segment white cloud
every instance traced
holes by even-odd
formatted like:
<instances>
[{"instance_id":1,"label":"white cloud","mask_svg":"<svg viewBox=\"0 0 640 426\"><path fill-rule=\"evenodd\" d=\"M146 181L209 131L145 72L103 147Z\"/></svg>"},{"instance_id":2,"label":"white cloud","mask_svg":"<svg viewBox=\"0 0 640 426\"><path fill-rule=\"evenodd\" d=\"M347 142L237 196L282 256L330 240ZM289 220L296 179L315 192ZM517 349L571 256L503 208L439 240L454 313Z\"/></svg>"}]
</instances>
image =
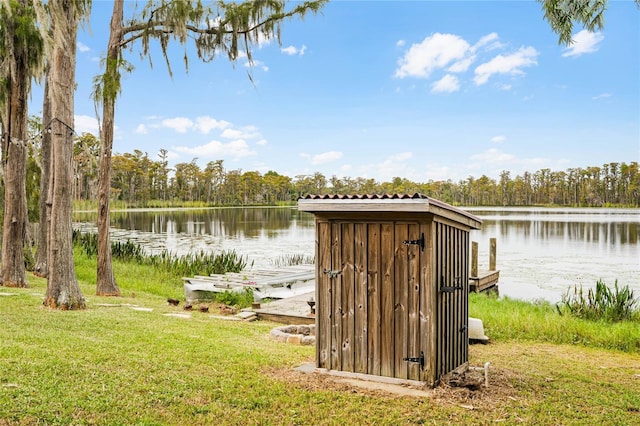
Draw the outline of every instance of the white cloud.
<instances>
[{"instance_id":1,"label":"white cloud","mask_svg":"<svg viewBox=\"0 0 640 426\"><path fill-rule=\"evenodd\" d=\"M175 117L177 118L165 119L161 122L162 126L170 128L180 133L185 133L190 130L194 127L193 121L185 117Z\"/></svg>"},{"instance_id":2,"label":"white cloud","mask_svg":"<svg viewBox=\"0 0 640 426\"><path fill-rule=\"evenodd\" d=\"M409 159L413 157L413 154L410 152L403 152L396 154L392 155L387 158L386 162L401 162Z\"/></svg>"},{"instance_id":3,"label":"white cloud","mask_svg":"<svg viewBox=\"0 0 640 426\"><path fill-rule=\"evenodd\" d=\"M222 132L220 136L227 139L252 139L261 138L261 134L260 134L255 126L247 126L240 129L226 129Z\"/></svg>"},{"instance_id":4,"label":"white cloud","mask_svg":"<svg viewBox=\"0 0 640 426\"><path fill-rule=\"evenodd\" d=\"M604 99L612 97L612 94L608 93L602 93L602 94L592 97L593 100L597 100Z\"/></svg>"},{"instance_id":5,"label":"white cloud","mask_svg":"<svg viewBox=\"0 0 640 426\"><path fill-rule=\"evenodd\" d=\"M353 170L353 166L350 164L345 164L340 167L340 171L341 171L343 175L347 175L349 173Z\"/></svg>"},{"instance_id":6,"label":"white cloud","mask_svg":"<svg viewBox=\"0 0 640 426\"><path fill-rule=\"evenodd\" d=\"M84 53L89 52L91 49L86 45L79 41L77 41L77 48L79 52Z\"/></svg>"},{"instance_id":7,"label":"white cloud","mask_svg":"<svg viewBox=\"0 0 640 426\"><path fill-rule=\"evenodd\" d=\"M179 160L181 158L180 154L177 153L171 150L167 150L166 154L166 158L168 162L171 162L175 160ZM159 157L158 154L161 152L159 151L155 154Z\"/></svg>"},{"instance_id":8,"label":"white cloud","mask_svg":"<svg viewBox=\"0 0 640 426\"><path fill-rule=\"evenodd\" d=\"M476 57L474 54L452 64L448 69L449 72L453 72L457 73L466 72L473 62L475 61Z\"/></svg>"},{"instance_id":9,"label":"white cloud","mask_svg":"<svg viewBox=\"0 0 640 426\"><path fill-rule=\"evenodd\" d=\"M259 48L263 48L262 47L270 44L273 38L269 38L269 36L259 31L257 39L257 44Z\"/></svg>"},{"instance_id":10,"label":"white cloud","mask_svg":"<svg viewBox=\"0 0 640 426\"><path fill-rule=\"evenodd\" d=\"M446 74L443 78L436 82L432 84L431 93L450 93L458 91L460 88L460 84L458 78L450 74Z\"/></svg>"},{"instance_id":11,"label":"white cloud","mask_svg":"<svg viewBox=\"0 0 640 426\"><path fill-rule=\"evenodd\" d=\"M507 153L495 148L491 148L483 152L470 156L470 159L473 164L469 164L469 171L472 173L478 170L485 170L488 168L493 168L492 172L488 174L498 176L502 170L509 170L513 176L520 174L526 171L536 170L542 167L559 168L566 164L566 160L562 159L557 160L553 160L549 158L540 157L520 158L512 154Z\"/></svg>"},{"instance_id":12,"label":"white cloud","mask_svg":"<svg viewBox=\"0 0 640 426\"><path fill-rule=\"evenodd\" d=\"M406 45L406 41L404 40L399 40L396 42L396 46L398 47L402 47Z\"/></svg>"},{"instance_id":13,"label":"white cloud","mask_svg":"<svg viewBox=\"0 0 640 426\"><path fill-rule=\"evenodd\" d=\"M343 153L336 151L329 151L324 153L318 154L312 157L311 160L312 164L321 164L329 162L335 161L343 157Z\"/></svg>"},{"instance_id":14,"label":"white cloud","mask_svg":"<svg viewBox=\"0 0 640 426\"><path fill-rule=\"evenodd\" d=\"M83 115L74 115L74 129L76 134L80 135L83 133L90 133L94 135L99 137L99 125L98 120L94 117Z\"/></svg>"},{"instance_id":15,"label":"white cloud","mask_svg":"<svg viewBox=\"0 0 640 426\"><path fill-rule=\"evenodd\" d=\"M492 137L490 140L491 142L499 144L505 142L507 138L503 135L499 135Z\"/></svg>"},{"instance_id":16,"label":"white cloud","mask_svg":"<svg viewBox=\"0 0 640 426\"><path fill-rule=\"evenodd\" d=\"M253 61L248 61L244 63L244 66L248 68L253 68L257 67L261 68L264 72L268 72L269 71L269 67L268 66L264 64L264 62L257 60L251 60Z\"/></svg>"},{"instance_id":17,"label":"white cloud","mask_svg":"<svg viewBox=\"0 0 640 426\"><path fill-rule=\"evenodd\" d=\"M469 43L457 35L436 33L427 37L420 43L413 44L399 62L399 66L394 75L399 78L411 77L428 78L433 70L444 67L455 61L463 59L470 47Z\"/></svg>"},{"instance_id":18,"label":"white cloud","mask_svg":"<svg viewBox=\"0 0 640 426\"><path fill-rule=\"evenodd\" d=\"M248 144L243 140L237 140L226 143L214 140L204 145L193 147L178 146L171 148L178 152L204 158L229 157L234 159L256 155L258 154L249 148Z\"/></svg>"},{"instance_id":19,"label":"white cloud","mask_svg":"<svg viewBox=\"0 0 640 426\"><path fill-rule=\"evenodd\" d=\"M148 132L148 130L145 124L140 124L136 127L135 132L135 133L140 134L147 134Z\"/></svg>"},{"instance_id":20,"label":"white cloud","mask_svg":"<svg viewBox=\"0 0 640 426\"><path fill-rule=\"evenodd\" d=\"M508 91L512 89L512 85L510 84L502 84L498 86L498 88L499 90Z\"/></svg>"},{"instance_id":21,"label":"white cloud","mask_svg":"<svg viewBox=\"0 0 640 426\"><path fill-rule=\"evenodd\" d=\"M410 168L406 162L414 156L411 152L403 152L394 154L386 158L380 163L365 165L359 168L358 172L359 176L366 178L374 177L381 182L390 180L397 176L405 177L408 179L417 178L417 176L414 169Z\"/></svg>"},{"instance_id":22,"label":"white cloud","mask_svg":"<svg viewBox=\"0 0 640 426\"><path fill-rule=\"evenodd\" d=\"M307 48L306 45L302 45L302 47L298 48L294 46L290 46L283 48L281 48L281 52L291 56L296 55L303 56Z\"/></svg>"},{"instance_id":23,"label":"white cloud","mask_svg":"<svg viewBox=\"0 0 640 426\"><path fill-rule=\"evenodd\" d=\"M257 144L255 145L263 146L268 144L266 143L268 143L266 139L261 139L255 143Z\"/></svg>"},{"instance_id":24,"label":"white cloud","mask_svg":"<svg viewBox=\"0 0 640 426\"><path fill-rule=\"evenodd\" d=\"M562 55L564 57L580 56L580 55L597 51L599 47L599 43L605 38L600 32L590 32L586 30L582 30L573 36L572 39L571 45L567 47Z\"/></svg>"},{"instance_id":25,"label":"white cloud","mask_svg":"<svg viewBox=\"0 0 640 426\"><path fill-rule=\"evenodd\" d=\"M484 163L495 164L501 164L508 163L516 161L516 157L514 155L505 153L495 148L492 148L488 150L478 154L473 155L469 158L474 161L480 161Z\"/></svg>"},{"instance_id":26,"label":"white cloud","mask_svg":"<svg viewBox=\"0 0 640 426\"><path fill-rule=\"evenodd\" d=\"M232 124L228 122L223 120L217 120L211 117L207 116L201 116L196 118L195 126L200 132L204 134L208 134L211 130L216 129L225 129Z\"/></svg>"},{"instance_id":27,"label":"white cloud","mask_svg":"<svg viewBox=\"0 0 640 426\"><path fill-rule=\"evenodd\" d=\"M474 81L478 86L486 83L492 75L497 74L522 75L525 72L520 69L537 64L536 58L538 53L534 48L530 47L522 47L516 52L509 55L498 55L489 61L478 66L475 70L475 74Z\"/></svg>"},{"instance_id":28,"label":"white cloud","mask_svg":"<svg viewBox=\"0 0 640 426\"><path fill-rule=\"evenodd\" d=\"M494 50L499 48L503 48L505 46L499 41L499 37L497 33L494 32L482 37L476 44L472 46L471 50L476 51L482 47L486 50Z\"/></svg>"}]
</instances>

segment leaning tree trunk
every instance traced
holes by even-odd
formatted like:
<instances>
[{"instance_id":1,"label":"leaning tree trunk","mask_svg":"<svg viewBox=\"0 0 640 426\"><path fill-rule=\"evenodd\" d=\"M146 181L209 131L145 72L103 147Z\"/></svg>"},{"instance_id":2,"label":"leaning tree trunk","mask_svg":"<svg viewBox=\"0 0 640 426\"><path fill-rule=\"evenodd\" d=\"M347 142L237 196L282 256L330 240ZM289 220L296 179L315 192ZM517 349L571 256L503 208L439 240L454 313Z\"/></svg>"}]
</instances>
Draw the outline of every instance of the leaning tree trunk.
<instances>
[{"instance_id":1,"label":"leaning tree trunk","mask_svg":"<svg viewBox=\"0 0 640 426\"><path fill-rule=\"evenodd\" d=\"M110 224L110 198L111 176L111 163L115 109L115 100L120 79L117 62L121 53L120 43L122 31L123 9L123 0L115 0L110 27L110 35L108 44L106 66L102 89L103 111L103 119L101 129L101 139L99 165L98 192L98 236L97 259L97 295L112 296L121 296L120 290L117 285L113 271L109 228Z\"/></svg>"},{"instance_id":2,"label":"leaning tree trunk","mask_svg":"<svg viewBox=\"0 0 640 426\"><path fill-rule=\"evenodd\" d=\"M47 71L45 81L42 119L43 129L41 147L41 170L40 187L39 210L40 223L38 229L38 244L36 252L36 261L34 271L35 274L41 277L45 277L48 275L47 264L50 217L51 201L48 197L49 193L51 150L51 132L46 129L51 121L51 107L49 86L50 84L50 75Z\"/></svg>"},{"instance_id":3,"label":"leaning tree trunk","mask_svg":"<svg viewBox=\"0 0 640 426\"><path fill-rule=\"evenodd\" d=\"M2 249L2 269L0 279L3 285L9 287L28 287L24 261L24 244L26 232L27 216L26 176L27 148L26 136L28 79L25 52L20 49L16 49L16 68L10 82L8 125L5 133L7 138L4 142L5 195Z\"/></svg>"},{"instance_id":4,"label":"leaning tree trunk","mask_svg":"<svg viewBox=\"0 0 640 426\"><path fill-rule=\"evenodd\" d=\"M51 104L52 121L50 126L52 151L50 190L52 203L48 253L48 274L47 289L44 305L52 308L67 309L86 309L86 302L81 291L75 274L72 241L72 181L74 99L76 47L76 40L78 23L75 13L75 2L67 1L50 1L49 6L52 19L54 46L50 64Z\"/></svg>"}]
</instances>

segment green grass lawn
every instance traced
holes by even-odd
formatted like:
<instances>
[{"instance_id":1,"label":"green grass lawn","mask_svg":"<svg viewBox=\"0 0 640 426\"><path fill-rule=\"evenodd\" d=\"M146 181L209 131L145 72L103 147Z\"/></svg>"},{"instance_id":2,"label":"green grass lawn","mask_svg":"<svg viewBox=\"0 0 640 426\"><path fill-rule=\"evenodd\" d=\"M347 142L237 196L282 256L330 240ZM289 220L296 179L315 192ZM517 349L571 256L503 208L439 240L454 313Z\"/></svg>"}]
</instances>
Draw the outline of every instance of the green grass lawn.
<instances>
[{"instance_id":1,"label":"green grass lawn","mask_svg":"<svg viewBox=\"0 0 640 426\"><path fill-rule=\"evenodd\" d=\"M416 424L461 424L640 425L640 323L609 325L579 321L557 315L551 307L471 296L470 314L483 319L490 344L470 346L470 361L473 366L490 362L490 387L475 391L445 386L436 387L431 397L417 398L359 388L333 377L295 372L292 368L314 359L314 348L276 342L269 338L269 331L278 324L263 322L236 322L212 318L210 314L193 311L189 319L163 315L184 311L179 307L167 306L166 297L182 297L181 280L144 267L115 263L116 277L125 297L111 298L95 297L95 261L77 255L77 273L89 305L87 311L52 311L42 307L46 281L30 276L31 289L0 288L0 304L0 425L61 424L289 425ZM134 310L131 305L153 309L149 311ZM106 307L99 304L121 304L117 307Z\"/></svg>"}]
</instances>

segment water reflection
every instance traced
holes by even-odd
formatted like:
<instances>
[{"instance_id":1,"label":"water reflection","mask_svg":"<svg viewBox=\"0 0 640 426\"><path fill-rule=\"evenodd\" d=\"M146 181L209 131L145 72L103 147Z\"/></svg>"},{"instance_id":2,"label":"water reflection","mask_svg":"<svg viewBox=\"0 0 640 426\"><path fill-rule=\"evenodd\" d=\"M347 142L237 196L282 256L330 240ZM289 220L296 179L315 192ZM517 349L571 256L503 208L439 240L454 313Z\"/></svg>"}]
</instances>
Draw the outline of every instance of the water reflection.
<instances>
[{"instance_id":1,"label":"water reflection","mask_svg":"<svg viewBox=\"0 0 640 426\"><path fill-rule=\"evenodd\" d=\"M150 210L114 212L111 216L111 240L121 241L128 239L141 245L150 253L157 253L165 250L180 255L192 252L233 250L245 256L257 266L269 266L282 257L302 254L312 256L314 240L314 219L312 215L300 212L295 208L241 208ZM97 218L95 213L81 213L75 215L75 228L92 233L97 231L95 223Z\"/></svg>"},{"instance_id":2,"label":"water reflection","mask_svg":"<svg viewBox=\"0 0 640 426\"><path fill-rule=\"evenodd\" d=\"M501 271L500 288L502 293L513 297L528 299L542 298L554 302L560 300L561 296L570 286L579 285L591 288L599 278L611 286L617 279L620 285L629 285L640 294L640 253L638 232L640 228L640 211L627 209L528 209L508 209L504 211L486 210L474 210L473 213L483 218L482 231L472 231L472 239L480 242L480 256L488 256L488 242L490 237L498 237L498 267Z\"/></svg>"},{"instance_id":3,"label":"water reflection","mask_svg":"<svg viewBox=\"0 0 640 426\"><path fill-rule=\"evenodd\" d=\"M112 212L111 217L111 224L113 228L155 233L165 233L194 234L227 237L235 237L241 235L248 238L256 237L265 233L275 236L281 231L291 227L292 223L305 222L313 227L313 216L299 212L294 208L222 208L220 209L207 209L189 210L183 209L156 211L146 210ZM81 213L74 215L77 222L89 222L97 220L96 213Z\"/></svg>"},{"instance_id":4,"label":"water reflection","mask_svg":"<svg viewBox=\"0 0 640 426\"><path fill-rule=\"evenodd\" d=\"M469 211L483 219L483 229L471 232L471 239L480 243L480 268L487 268L489 239L496 236L498 243L497 263L500 270L500 290L503 295L526 299L542 298L556 302L568 287L578 283L591 288L599 278L611 285L617 279L621 285L630 285L640 295L640 250L639 245L640 209L497 209L469 209ZM260 267L272 265L277 258L290 255L314 255L314 215L298 211L294 208L224 208L218 209L113 212L111 218L113 240L133 240L152 253L167 250L179 254L202 250L208 251L235 250ZM95 233L96 214L76 214L74 227Z\"/></svg>"},{"instance_id":5,"label":"water reflection","mask_svg":"<svg viewBox=\"0 0 640 426\"><path fill-rule=\"evenodd\" d=\"M556 240L571 241L581 241L585 243L594 243L601 247L606 246L613 248L620 246L638 244L638 227L633 224L625 223L618 223L558 222L537 221L529 220L506 221L484 220L483 227L495 229L497 235L505 239L513 235L520 235L524 241L532 239L550 241Z\"/></svg>"}]
</instances>

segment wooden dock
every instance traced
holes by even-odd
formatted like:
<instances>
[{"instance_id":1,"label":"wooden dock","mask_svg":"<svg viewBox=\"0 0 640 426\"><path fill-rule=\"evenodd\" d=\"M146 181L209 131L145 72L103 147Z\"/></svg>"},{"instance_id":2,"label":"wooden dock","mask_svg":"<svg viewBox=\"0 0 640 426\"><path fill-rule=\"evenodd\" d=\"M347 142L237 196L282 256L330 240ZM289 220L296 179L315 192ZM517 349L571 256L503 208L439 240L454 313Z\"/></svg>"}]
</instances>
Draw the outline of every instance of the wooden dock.
<instances>
[{"instance_id":1,"label":"wooden dock","mask_svg":"<svg viewBox=\"0 0 640 426\"><path fill-rule=\"evenodd\" d=\"M478 271L478 242L472 242L471 259L471 271L469 279L469 292L478 292L492 290L496 291L499 278L499 270L496 269L496 259L497 243L496 238L490 238L490 245L489 270Z\"/></svg>"},{"instance_id":2,"label":"wooden dock","mask_svg":"<svg viewBox=\"0 0 640 426\"><path fill-rule=\"evenodd\" d=\"M478 271L477 276L469 276L469 292L479 292L489 290L494 287L498 285L499 275L500 271Z\"/></svg>"}]
</instances>

